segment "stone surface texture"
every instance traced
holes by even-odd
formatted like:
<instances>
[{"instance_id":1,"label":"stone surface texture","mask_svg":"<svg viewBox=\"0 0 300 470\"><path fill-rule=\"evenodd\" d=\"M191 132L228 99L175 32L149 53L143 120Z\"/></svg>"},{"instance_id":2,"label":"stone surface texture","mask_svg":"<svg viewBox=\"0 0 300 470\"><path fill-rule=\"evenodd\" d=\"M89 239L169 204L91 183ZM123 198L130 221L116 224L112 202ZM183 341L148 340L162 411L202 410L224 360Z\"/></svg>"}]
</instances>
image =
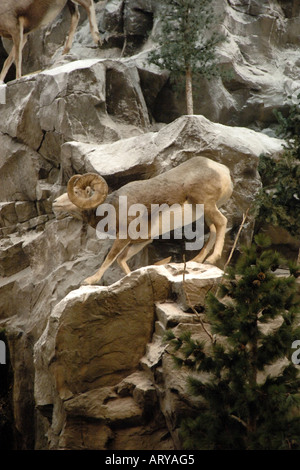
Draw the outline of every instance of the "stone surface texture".
<instances>
[{"instance_id":1,"label":"stone surface texture","mask_svg":"<svg viewBox=\"0 0 300 470\"><path fill-rule=\"evenodd\" d=\"M206 292L217 287L243 217L261 187L257 166L262 153L278 158L283 150L283 141L276 137L275 108L285 112L289 102L299 94L300 0L215 0L216 12L221 14L220 30L227 33L227 40L218 50L219 60L233 75L227 80L202 81L195 94L195 116L186 116L183 94L174 92L167 72L147 63L147 54L154 46L158 29L157 2L153 0L107 0L95 2L98 26L105 44L97 49L90 36L87 17L83 12L69 55L61 55L70 20L67 8L51 25L30 35L23 54L23 77L15 81L13 68L6 83L0 86L0 332L7 345L8 363L2 371L7 381L8 405L13 419L8 424L11 431L11 446L18 449L180 449L182 445L178 432L180 417L190 412L195 404L186 389L186 375L176 372L163 337L166 328L188 329L204 339L208 338L192 308L203 310ZM105 177L112 192L130 181L145 179L161 173L197 155L205 156L229 166L234 185L233 195L223 211L228 221L223 257L215 267L190 262L194 253L186 253L187 271L184 277L184 243L179 240L157 240L129 261L132 273L125 276L115 263L106 273L100 286L80 287L81 282L99 268L111 245L111 240L99 240L94 229L69 216L56 218L52 208L53 200L65 191L68 179L75 173L96 172ZM294 257L300 244L273 227L266 227L276 245L286 245ZM255 222L251 214L245 224L234 255L238 254L241 244L251 241ZM10 40L3 40L0 51L0 68L10 47ZM169 256L170 263L159 267L153 264Z\"/></svg>"}]
</instances>

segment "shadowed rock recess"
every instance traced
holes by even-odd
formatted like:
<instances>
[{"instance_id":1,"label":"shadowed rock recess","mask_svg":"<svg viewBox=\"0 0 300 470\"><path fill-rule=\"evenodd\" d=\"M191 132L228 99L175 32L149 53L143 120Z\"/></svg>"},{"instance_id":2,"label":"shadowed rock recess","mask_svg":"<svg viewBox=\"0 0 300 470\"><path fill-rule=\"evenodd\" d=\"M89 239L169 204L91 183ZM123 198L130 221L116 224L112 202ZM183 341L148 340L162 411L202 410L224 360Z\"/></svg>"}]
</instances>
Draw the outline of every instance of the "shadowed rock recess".
<instances>
[{"instance_id":1,"label":"shadowed rock recess","mask_svg":"<svg viewBox=\"0 0 300 470\"><path fill-rule=\"evenodd\" d=\"M203 80L195 95L195 115L186 117L183 93L175 94L167 73L147 63L147 53L154 47L157 30L157 2L149 0L110 0L95 2L99 30L104 42L102 48L95 47L90 36L87 18L83 12L71 52L62 58L61 52L70 21L67 9L49 26L32 34L23 51L23 78L13 81L13 70L0 91L0 338L6 345L6 364L1 364L0 409L0 449L112 449L116 450L151 449L182 449L178 430L181 417L193 412L196 402L187 392L185 374L175 369L163 338L166 329L189 330L203 340L208 339L199 319L206 323L205 314L195 315L191 306L202 312L206 293L217 287L244 214L253 201L262 184L257 169L260 154L267 154L276 158L283 152L282 140L276 138L274 108L284 111L300 90L299 31L300 0L279 1L215 0L216 11L223 17L219 28L229 36L218 51L220 62L233 73L229 80ZM157 240L129 261L132 273L125 276L115 263L106 273L100 286L80 286L81 282L99 268L111 245L112 240L99 240L92 228L69 216L56 218L52 210L52 201L65 191L68 179L74 174L97 172L105 178L112 192L130 181L146 179L161 173L197 155L208 157L229 166L234 186L233 195L223 211L228 223L223 257L216 267L192 262L194 253L184 251L184 240ZM236 248L252 239L255 221L249 216ZM298 252L298 243L273 230L275 244L288 244L293 253ZM9 49L9 41L4 39L0 54L0 67ZM170 264L153 266L156 261L172 256ZM185 253L187 271L183 277Z\"/></svg>"}]
</instances>

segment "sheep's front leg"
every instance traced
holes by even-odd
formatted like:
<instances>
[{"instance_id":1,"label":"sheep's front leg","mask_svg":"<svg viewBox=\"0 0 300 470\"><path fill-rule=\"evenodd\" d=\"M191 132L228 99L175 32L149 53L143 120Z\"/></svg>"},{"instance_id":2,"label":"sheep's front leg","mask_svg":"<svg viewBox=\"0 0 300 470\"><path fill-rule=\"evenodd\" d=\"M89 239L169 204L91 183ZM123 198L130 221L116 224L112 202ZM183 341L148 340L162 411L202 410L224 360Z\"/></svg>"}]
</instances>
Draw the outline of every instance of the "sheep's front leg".
<instances>
[{"instance_id":1,"label":"sheep's front leg","mask_svg":"<svg viewBox=\"0 0 300 470\"><path fill-rule=\"evenodd\" d=\"M191 260L199 263L203 263L203 262L210 252L215 244L216 238L216 226L206 219L207 225L208 223L210 233L209 234L209 238L208 240L203 247L198 255L194 258Z\"/></svg>"},{"instance_id":2,"label":"sheep's front leg","mask_svg":"<svg viewBox=\"0 0 300 470\"><path fill-rule=\"evenodd\" d=\"M97 24L97 20L96 16L94 3L93 0L73 0L75 1L84 7L87 13L89 21L91 34L95 43L101 46L102 44L102 40L99 33Z\"/></svg>"},{"instance_id":3,"label":"sheep's front leg","mask_svg":"<svg viewBox=\"0 0 300 470\"><path fill-rule=\"evenodd\" d=\"M227 225L227 219L217 208L213 215L213 222L216 228L216 239L214 249L212 254L207 258L205 262L211 264L215 264L221 257L224 245L226 229Z\"/></svg>"},{"instance_id":4,"label":"sheep's front leg","mask_svg":"<svg viewBox=\"0 0 300 470\"><path fill-rule=\"evenodd\" d=\"M100 268L93 276L87 278L83 281L82 285L93 285L98 283L102 277L105 272L109 267L117 258L123 251L130 242L130 240L120 239L116 239L113 244L111 249L108 254Z\"/></svg>"},{"instance_id":5,"label":"sheep's front leg","mask_svg":"<svg viewBox=\"0 0 300 470\"><path fill-rule=\"evenodd\" d=\"M117 261L120 267L121 267L125 274L129 274L131 272L129 266L128 268L127 261L130 259L139 252L153 240L150 239L139 243L130 244L121 254L118 258Z\"/></svg>"},{"instance_id":6,"label":"sheep's front leg","mask_svg":"<svg viewBox=\"0 0 300 470\"><path fill-rule=\"evenodd\" d=\"M24 35L23 26L24 21L22 17L20 17L19 22L19 30L13 38L13 46L11 50L9 55L5 61L1 72L0 79L0 84L3 83L6 76L13 62L15 61L16 69L16 79L21 78L22 72L22 51L27 41L27 36Z\"/></svg>"},{"instance_id":7,"label":"sheep's front leg","mask_svg":"<svg viewBox=\"0 0 300 470\"><path fill-rule=\"evenodd\" d=\"M0 84L4 83L4 80L15 58L15 46L13 45L9 55L5 61L1 72L0 79Z\"/></svg>"}]
</instances>

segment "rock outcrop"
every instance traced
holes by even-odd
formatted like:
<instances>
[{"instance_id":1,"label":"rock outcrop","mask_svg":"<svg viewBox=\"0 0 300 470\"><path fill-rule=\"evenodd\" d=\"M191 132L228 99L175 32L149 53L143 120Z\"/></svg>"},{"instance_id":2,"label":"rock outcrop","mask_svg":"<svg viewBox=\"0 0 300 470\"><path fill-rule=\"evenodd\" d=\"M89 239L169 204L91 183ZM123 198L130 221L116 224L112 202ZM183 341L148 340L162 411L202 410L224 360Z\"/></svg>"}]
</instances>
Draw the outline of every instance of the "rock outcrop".
<instances>
[{"instance_id":1,"label":"rock outcrop","mask_svg":"<svg viewBox=\"0 0 300 470\"><path fill-rule=\"evenodd\" d=\"M176 371L166 351L167 347L163 337L165 331L180 324L193 330L196 326L201 330L197 315L187 312L188 308L203 306L206 293L215 289L222 278L222 271L217 268L187 262L185 274L183 264L141 268L109 287L82 287L69 293L53 310L46 327L34 348L35 379L34 396L40 419L47 418L51 421L47 432L49 448L62 449L141 449L172 449L181 448L178 433L180 416L189 409L185 375Z\"/></svg>"},{"instance_id":2,"label":"rock outcrop","mask_svg":"<svg viewBox=\"0 0 300 470\"><path fill-rule=\"evenodd\" d=\"M227 36L227 41L223 43L219 50L220 63L232 72L231 78L225 82L220 79L209 82L203 81L195 99L195 113L204 115L210 120L232 125L252 127L256 129L267 128L276 122L273 112L275 108L284 110L289 102L289 96L296 96L300 87L298 58L300 10L299 0L265 0L261 1L247 0L215 0L215 11L221 17L220 31ZM85 12L81 11L81 26L77 31L71 52L65 58L61 58L62 47L69 27L69 15L66 10L51 24L31 35L24 51L24 72L28 73L72 60L91 58L107 58L120 59L123 64L127 62L137 64L147 104L151 115L157 121L170 122L186 112L183 97L176 97L167 79L167 74L147 65L147 51L155 46L154 40L159 26L157 19L157 2L150 0L109 0L96 3L97 18L101 35L105 42L100 50L95 47L90 36ZM6 48L9 49L9 41L4 41Z\"/></svg>"},{"instance_id":3,"label":"rock outcrop","mask_svg":"<svg viewBox=\"0 0 300 470\"><path fill-rule=\"evenodd\" d=\"M147 52L155 46L153 39L159 26L156 15L157 2L150 0L110 0L96 3L98 24L106 45L95 49L89 34L87 18L83 14L71 53L62 58L61 51L70 20L65 10L51 26L33 33L24 49L24 71L27 75L16 81L9 75L7 84L0 86L0 336L7 343L7 365L0 368L6 390L0 388L0 405L5 398L13 422L10 426L11 446L16 448L105 449L173 449L181 446L177 431L180 416L193 406L186 394L184 379L175 373L161 336L166 328L190 328L202 335L195 315L188 311L190 300L203 306L205 290L217 281L230 251L244 213L254 200L261 184L257 169L260 154L281 155L283 141L274 137L273 108L285 109L290 94L294 97L299 87L298 33L300 5L298 1L222 1L217 3L229 39L219 51L221 62L234 73L230 80L203 81L200 93L195 96L196 116L185 116L183 97L174 93L167 73L147 64ZM185 286L191 289L188 301L182 283L183 244L173 240L158 240L131 260L130 267L136 271L126 277L115 264L105 274L102 286L79 288L81 281L99 268L111 244L109 240L98 240L93 229L70 217L56 219L52 210L52 199L64 192L69 176L94 170L105 177L112 192L131 180L150 178L196 155L203 155L226 164L230 169L234 183L234 193L224 212L229 220L223 259L207 276L200 265L193 267L188 263L192 281L187 275ZM255 221L250 217L244 227L239 243L250 241ZM167 266L145 267L171 255L172 263ZM6 52L0 49L0 63ZM193 253L186 253L187 262Z\"/></svg>"}]
</instances>

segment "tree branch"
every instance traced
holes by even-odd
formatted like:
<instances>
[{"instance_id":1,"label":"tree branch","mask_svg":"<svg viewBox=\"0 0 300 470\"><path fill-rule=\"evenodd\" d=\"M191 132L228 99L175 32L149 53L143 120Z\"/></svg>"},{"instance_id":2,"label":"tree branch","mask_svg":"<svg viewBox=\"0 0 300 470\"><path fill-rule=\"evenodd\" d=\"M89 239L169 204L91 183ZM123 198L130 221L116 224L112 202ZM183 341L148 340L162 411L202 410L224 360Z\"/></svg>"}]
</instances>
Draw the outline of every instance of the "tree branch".
<instances>
[{"instance_id":1,"label":"tree branch","mask_svg":"<svg viewBox=\"0 0 300 470\"><path fill-rule=\"evenodd\" d=\"M202 327L205 332L209 337L212 343L216 342L212 334L208 331L203 322L200 316L200 315L192 304L190 300L189 296L185 287L186 285L185 277L186 267L186 262L185 255L183 255L184 260L183 279L183 289L189 306L193 312L197 317Z\"/></svg>"},{"instance_id":2,"label":"tree branch","mask_svg":"<svg viewBox=\"0 0 300 470\"><path fill-rule=\"evenodd\" d=\"M241 424L247 429L248 429L247 423L238 417L234 415L230 414L229 416L237 421Z\"/></svg>"},{"instance_id":3,"label":"tree branch","mask_svg":"<svg viewBox=\"0 0 300 470\"><path fill-rule=\"evenodd\" d=\"M249 207L244 215L243 213L243 218L237 234L232 248L229 256L228 259L225 264L223 270L225 271L232 257L238 241L242 229L248 216L248 213L250 208Z\"/></svg>"}]
</instances>

